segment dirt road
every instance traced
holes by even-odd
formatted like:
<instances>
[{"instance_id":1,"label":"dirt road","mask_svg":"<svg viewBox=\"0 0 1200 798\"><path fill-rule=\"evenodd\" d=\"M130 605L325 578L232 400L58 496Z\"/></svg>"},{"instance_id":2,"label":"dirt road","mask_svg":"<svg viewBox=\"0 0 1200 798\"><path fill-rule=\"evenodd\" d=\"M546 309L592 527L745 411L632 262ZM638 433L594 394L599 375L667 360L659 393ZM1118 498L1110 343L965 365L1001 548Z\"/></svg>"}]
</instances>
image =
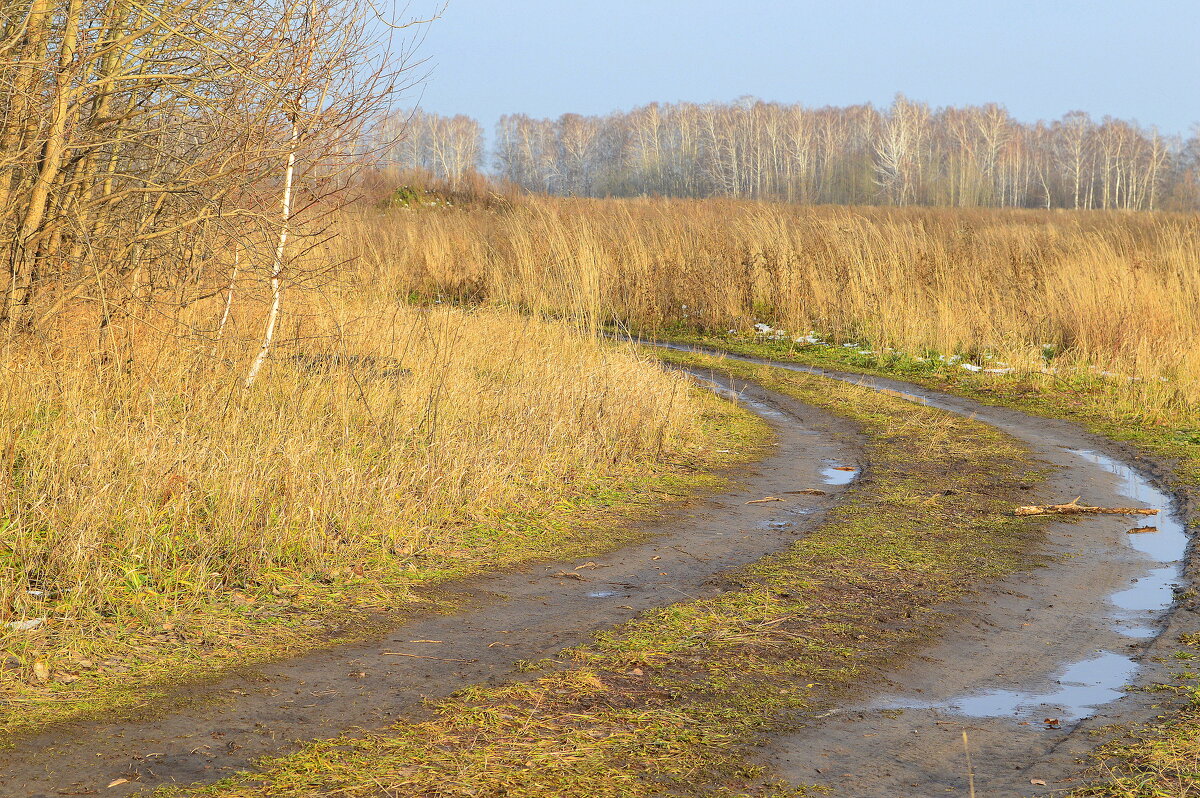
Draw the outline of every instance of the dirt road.
<instances>
[{"instance_id":1,"label":"dirt road","mask_svg":"<svg viewBox=\"0 0 1200 798\"><path fill-rule=\"evenodd\" d=\"M823 372L979 419L1024 442L1054 469L1044 498L1161 508L1157 533L1128 534L1144 522L1113 515L1054 522L1046 550L1034 553L1041 566L984 588L975 600L948 610L942 641L921 656L860 686L857 697L821 716L795 718L794 732L768 742L760 757L794 784L826 784L835 795L883 797L966 794L968 774L961 732L967 730L978 794L992 796L1028 795L1059 786L1076 769L1075 756L1093 743L1086 732L1111 719L1136 719L1151 711L1150 698L1123 693L1125 685L1146 683L1161 675L1148 655L1166 652L1177 633L1199 626L1191 609L1174 610L1174 588L1187 578L1183 509L1155 486L1160 466L1069 424L990 407L890 380ZM420 716L423 703L470 684L520 679L517 661L545 658L645 609L720 592L723 571L778 550L817 524L846 488L845 465L864 467L858 433L842 419L756 387L714 375L717 384L736 389L778 436L769 456L739 475L740 488L687 505L647 527L648 542L582 562L544 563L450 587L469 598L467 610L408 621L381 639L322 652L227 678L201 696L180 696L181 704L145 721L87 723L47 732L3 753L2 795L126 794L164 783L214 780L262 755L288 750L295 742ZM746 504L754 499L817 486L829 493L782 503ZM105 789L117 777L131 783Z\"/></svg>"},{"instance_id":2,"label":"dirt road","mask_svg":"<svg viewBox=\"0 0 1200 798\"><path fill-rule=\"evenodd\" d=\"M1144 517L1090 516L1051 525L1047 549L1034 554L1044 565L987 587L971 603L952 608L942 640L919 659L862 687L860 699L821 717L797 718L799 731L768 742L760 758L791 783L824 785L835 795L875 798L968 794L970 776L962 732L967 732L975 788L980 796L1024 796L1060 790L1074 783L1080 756L1098 744L1092 732L1108 724L1144 721L1154 716L1162 695L1126 691L1167 679L1162 659L1176 648L1179 635L1200 630L1200 620L1191 601L1179 606L1174 598L1192 578L1185 519L1195 511L1160 487L1166 467L1069 423L982 404L899 381L721 353L733 360L770 365L866 386L987 423L1025 443L1037 457L1055 466L1047 491L1064 502L1081 495L1089 505L1160 509L1150 526L1157 531L1130 534L1130 529L1147 526Z\"/></svg>"}]
</instances>

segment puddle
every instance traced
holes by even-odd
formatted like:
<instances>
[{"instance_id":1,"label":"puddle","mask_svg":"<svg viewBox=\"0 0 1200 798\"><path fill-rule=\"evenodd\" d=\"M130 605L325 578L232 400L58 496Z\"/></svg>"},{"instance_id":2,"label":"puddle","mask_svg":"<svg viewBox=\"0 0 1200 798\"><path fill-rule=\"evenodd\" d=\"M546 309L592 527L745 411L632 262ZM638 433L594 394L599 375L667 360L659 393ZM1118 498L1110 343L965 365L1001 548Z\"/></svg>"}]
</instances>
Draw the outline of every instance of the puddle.
<instances>
[{"instance_id":1,"label":"puddle","mask_svg":"<svg viewBox=\"0 0 1200 798\"><path fill-rule=\"evenodd\" d=\"M1129 657L1104 651L1093 657L1074 663L1062 671L1054 680L1056 686L1041 692L994 689L955 698L947 702L892 702L881 709L945 709L959 715L976 718L1035 718L1040 721L1046 718L1056 718L1065 723L1080 720L1092 714L1101 706L1124 695L1123 688L1136 673L1137 665Z\"/></svg>"},{"instance_id":2,"label":"puddle","mask_svg":"<svg viewBox=\"0 0 1200 798\"><path fill-rule=\"evenodd\" d=\"M839 486L849 484L855 480L859 474L859 469L845 470L849 466L831 461L825 461L830 464L821 469L822 480L829 485Z\"/></svg>"},{"instance_id":3,"label":"puddle","mask_svg":"<svg viewBox=\"0 0 1200 798\"><path fill-rule=\"evenodd\" d=\"M1057 677L1058 687L1045 692L1024 692L1004 690L995 690L960 699L951 707L959 713L971 717L1016 717L1029 716L1056 717L1065 722L1079 720L1092 714L1101 706L1119 698L1124 694L1124 686L1130 682L1137 670L1137 665L1127 656L1105 651L1094 657L1074 663L1062 671Z\"/></svg>"},{"instance_id":4,"label":"puddle","mask_svg":"<svg viewBox=\"0 0 1200 798\"><path fill-rule=\"evenodd\" d=\"M1118 625L1113 628L1124 636L1137 639L1151 639L1157 636L1158 629L1148 626L1134 626Z\"/></svg>"},{"instance_id":5,"label":"puddle","mask_svg":"<svg viewBox=\"0 0 1200 798\"><path fill-rule=\"evenodd\" d=\"M1100 453L1086 450L1071 450L1076 454L1119 478L1120 482L1118 489L1121 494L1135 501L1137 505L1160 509L1159 515L1136 519L1137 523L1130 523L1130 528L1141 526L1155 526L1160 531L1127 535L1127 545L1160 563L1179 563L1185 555L1188 539L1184 526L1170 511L1172 506L1170 497L1156 488L1147 480L1127 465Z\"/></svg>"},{"instance_id":6,"label":"puddle","mask_svg":"<svg viewBox=\"0 0 1200 798\"><path fill-rule=\"evenodd\" d=\"M607 590L601 590L587 593L587 597L592 598L606 598L615 597L621 595L619 591Z\"/></svg>"},{"instance_id":7,"label":"puddle","mask_svg":"<svg viewBox=\"0 0 1200 798\"><path fill-rule=\"evenodd\" d=\"M1127 587L1108 596L1114 631L1129 639L1151 639L1159 633L1162 615L1174 604L1174 587L1180 583L1188 541L1185 527L1173 511L1171 499L1130 466L1097 452L1085 450L1069 450L1074 454L1118 477L1117 493L1131 500L1131 506L1159 508L1158 516L1125 518L1128 528L1155 526L1158 531L1123 535L1121 544L1141 554L1152 566ZM1138 670L1138 665L1130 656L1106 651L1069 664L1053 679L1057 686L1045 691L992 689L957 696L942 702L925 702L894 699L881 708L939 708L972 718L1027 718L1058 717L1064 722L1078 721L1092 715L1099 707L1121 697Z\"/></svg>"},{"instance_id":8,"label":"puddle","mask_svg":"<svg viewBox=\"0 0 1200 798\"><path fill-rule=\"evenodd\" d=\"M1172 604L1174 597L1174 588L1179 584L1180 574L1178 568L1155 568L1146 576L1134 580L1132 587L1112 594L1108 600L1119 609L1136 612L1156 612L1167 608Z\"/></svg>"},{"instance_id":9,"label":"puddle","mask_svg":"<svg viewBox=\"0 0 1200 798\"><path fill-rule=\"evenodd\" d=\"M1134 501L1134 505L1158 508L1161 512L1156 516L1128 519L1129 529L1145 526L1154 527L1159 531L1124 535L1124 544L1160 566L1135 579L1130 586L1109 596L1110 603L1119 610L1118 619L1125 622L1114 627L1118 632L1134 638L1146 638L1145 630L1174 602L1174 589L1183 581L1182 566L1188 543L1188 538L1184 525L1171 510L1171 499L1129 466L1103 454L1087 450L1071 450L1077 455L1119 478L1118 492Z\"/></svg>"}]
</instances>

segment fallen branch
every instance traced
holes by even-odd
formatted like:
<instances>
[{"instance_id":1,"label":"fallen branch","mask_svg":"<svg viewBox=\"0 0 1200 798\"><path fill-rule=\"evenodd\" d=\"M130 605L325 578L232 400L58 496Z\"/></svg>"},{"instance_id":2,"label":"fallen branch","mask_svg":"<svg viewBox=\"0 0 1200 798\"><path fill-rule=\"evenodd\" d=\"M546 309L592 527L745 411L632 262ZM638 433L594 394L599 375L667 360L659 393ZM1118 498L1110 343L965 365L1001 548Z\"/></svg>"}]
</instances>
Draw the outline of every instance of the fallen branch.
<instances>
[{"instance_id":1,"label":"fallen branch","mask_svg":"<svg viewBox=\"0 0 1200 798\"><path fill-rule=\"evenodd\" d=\"M771 502L777 502L784 501L784 499L777 497L767 497L762 499L756 500L751 500L744 503L748 505L751 504L755 504Z\"/></svg>"},{"instance_id":2,"label":"fallen branch","mask_svg":"<svg viewBox=\"0 0 1200 798\"><path fill-rule=\"evenodd\" d=\"M1070 503L1053 505L1040 505L1019 507L1014 510L1014 516L1027 516L1057 514L1111 514L1134 515L1155 515L1159 513L1158 509L1137 508L1126 508L1122 507L1110 508L1083 505L1079 504L1080 496Z\"/></svg>"},{"instance_id":3,"label":"fallen branch","mask_svg":"<svg viewBox=\"0 0 1200 798\"><path fill-rule=\"evenodd\" d=\"M555 578L566 579L572 579L580 581L592 581L576 572L564 572L566 571L551 575Z\"/></svg>"}]
</instances>

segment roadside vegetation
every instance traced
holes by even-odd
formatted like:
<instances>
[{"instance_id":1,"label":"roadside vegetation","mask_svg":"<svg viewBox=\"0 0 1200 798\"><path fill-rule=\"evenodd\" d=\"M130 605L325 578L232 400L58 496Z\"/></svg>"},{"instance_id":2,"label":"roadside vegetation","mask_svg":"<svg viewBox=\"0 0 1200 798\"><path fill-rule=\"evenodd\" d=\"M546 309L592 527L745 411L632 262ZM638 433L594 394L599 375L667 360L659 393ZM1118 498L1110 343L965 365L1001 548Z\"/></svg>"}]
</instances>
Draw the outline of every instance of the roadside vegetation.
<instances>
[{"instance_id":1,"label":"roadside vegetation","mask_svg":"<svg viewBox=\"0 0 1200 798\"><path fill-rule=\"evenodd\" d=\"M377 734L315 743L299 752L265 762L259 771L194 792L169 792L258 798L327 795L536 796L749 795L804 795L806 790L775 783L745 753L760 734L787 724L788 714L819 712L879 667L911 651L937 633L942 604L975 590L980 583L1029 565L1028 552L1040 535L1038 522L1012 517L1010 509L1041 476L1020 445L984 424L851 385L698 355L669 354L672 361L726 370L846 416L864 430L869 468L846 501L818 528L782 553L727 575L729 590L714 598L664 607L598 636L594 642L537 665L548 672L533 682L464 690L437 706L434 719L397 725Z\"/></svg>"},{"instance_id":2,"label":"roadside vegetation","mask_svg":"<svg viewBox=\"0 0 1200 798\"><path fill-rule=\"evenodd\" d=\"M0 491L0 733L11 733L83 712L145 703L163 684L318 645L377 611L402 612L428 604L413 587L546 555L619 544L619 534L594 534L598 526L713 481L710 468L737 457L754 433L743 416L630 353L611 351L569 328L503 311L408 305L409 293L349 247L337 224L339 211L364 191L362 144L416 76L411 54L425 24L401 8L353 0L216 3L188 0L145 6L123 0L0 2ZM481 190L476 182L441 200L389 185L390 207L444 207Z\"/></svg>"},{"instance_id":3,"label":"roadside vegetation","mask_svg":"<svg viewBox=\"0 0 1200 798\"><path fill-rule=\"evenodd\" d=\"M1173 465L1170 488L1195 504L1200 494L1200 416L1193 407L1181 404L1170 409L1138 407L1131 403L1128 387L1113 379L1086 373L1050 375L1039 372L1020 374L988 374L961 369L958 363L929 358L919 360L896 353L886 356L862 354L861 350L773 340L772 336L752 333L715 336L675 332L674 340L833 369L895 377L988 403L1018 408L1027 412L1072 420L1099 434L1123 442ZM1194 663L1200 658L1195 637L1185 635L1173 660L1174 681L1148 687L1163 696L1164 713L1155 724L1112 729L1113 741L1099 748L1085 770L1088 785L1068 794L1098 798L1185 798L1196 794L1200 764L1200 674ZM1193 531L1200 523L1195 516L1188 521Z\"/></svg>"},{"instance_id":4,"label":"roadside vegetation","mask_svg":"<svg viewBox=\"0 0 1200 798\"><path fill-rule=\"evenodd\" d=\"M233 334L214 356L206 341L158 334L146 325L118 332L122 362L105 361L81 338L26 348L0 387L0 607L3 611L0 728L11 730L99 706L148 700L151 685L321 644L346 622L369 611L406 612L429 604L413 588L526 560L620 545L619 518L716 482L710 469L747 453L756 433L736 418L737 411L627 351L617 351L556 325L503 312L411 307L355 291L316 317L299 320L252 391L240 384L253 349Z\"/></svg>"},{"instance_id":5,"label":"roadside vegetation","mask_svg":"<svg viewBox=\"0 0 1200 798\"><path fill-rule=\"evenodd\" d=\"M861 348L776 340L755 330L714 335L674 330L662 337L676 341L833 369L895 377L948 392L962 394L985 403L1014 407L1028 412L1076 421L1098 434L1136 446L1173 464L1174 489L1187 493L1200 490L1200 407L1180 401L1154 405L1147 400L1172 389L1101 375L1088 370L1056 371L1037 369L999 373L963 369L961 357L916 357L898 352L880 353Z\"/></svg>"},{"instance_id":6,"label":"roadside vegetation","mask_svg":"<svg viewBox=\"0 0 1200 798\"><path fill-rule=\"evenodd\" d=\"M1067 794L1073 798L1194 798L1200 794L1200 675L1196 671L1195 661L1200 658L1196 639L1181 640L1184 646L1178 653L1178 675L1175 684L1159 686L1161 690L1177 694L1186 703L1184 708L1166 717L1157 725L1129 730L1125 736L1099 749L1094 755L1089 772L1090 784Z\"/></svg>"},{"instance_id":7,"label":"roadside vegetation","mask_svg":"<svg viewBox=\"0 0 1200 798\"><path fill-rule=\"evenodd\" d=\"M1177 460L1180 484L1200 483L1200 242L1193 214L792 206L734 200L591 200L525 196L477 177L481 139L471 119L394 113L399 93L416 79L410 51L423 26L364 0L134 3L0 2L0 399L0 736L83 714L146 707L177 683L346 638L346 629L435 605L426 586L532 559L620 546L620 520L719 481L713 469L746 458L763 432L744 414L662 371L656 359L606 344L601 330L688 338L891 374L1072 419ZM611 795L753 782L739 751L783 712L822 705L863 672L933 633L926 610L1017 564L1030 527L1002 517L994 473L1027 480L1025 454L980 426L827 383L760 370L755 376L825 407L835 401L872 435L872 472L849 505L792 551L745 571L745 586L711 601L665 608L611 633L533 684L470 692L446 704L437 719L355 743L322 744L272 765L266 795L371 791L362 773L391 789L446 794L588 790ZM1048 133L1078 155L1068 163L1057 145L987 147L955 118L1034 137L995 107L943 113L935 150L886 147L929 125L928 110L899 98L890 111L825 111L841 140L837 180L800 169L777 135L754 151L786 169L745 169L708 145L687 156L688 193L805 199L1123 208L1194 207L1194 157L1150 130L1072 115ZM578 169L597 161L578 136L591 122L565 119L559 127L508 118L499 152L538 151L521 143L574 140L574 164L507 162L510 179L576 194L605 189ZM803 133L809 115L761 104L703 111L729 133L746 120L782 120ZM630 192L658 191L665 161L634 157L651 167ZM879 616L862 614L860 592L888 597ZM394 166L436 166L438 175L398 175ZM955 495L928 496L931 469ZM645 112L604 123L636 130ZM701 111L677 107L676 123Z\"/></svg>"},{"instance_id":8,"label":"roadside vegetation","mask_svg":"<svg viewBox=\"0 0 1200 798\"><path fill-rule=\"evenodd\" d=\"M884 354L894 351L915 358L957 357L973 367L1111 378L1122 406L1171 414L1200 403L1200 270L1200 246L1194 216L1183 214L816 207L720 200L596 200L529 198L507 209L468 207L446 212L363 212L346 219L347 236L396 283L419 295L473 303L484 301L529 311L652 332L750 333L756 324L768 326L785 342L802 344L810 337Z\"/></svg>"}]
</instances>

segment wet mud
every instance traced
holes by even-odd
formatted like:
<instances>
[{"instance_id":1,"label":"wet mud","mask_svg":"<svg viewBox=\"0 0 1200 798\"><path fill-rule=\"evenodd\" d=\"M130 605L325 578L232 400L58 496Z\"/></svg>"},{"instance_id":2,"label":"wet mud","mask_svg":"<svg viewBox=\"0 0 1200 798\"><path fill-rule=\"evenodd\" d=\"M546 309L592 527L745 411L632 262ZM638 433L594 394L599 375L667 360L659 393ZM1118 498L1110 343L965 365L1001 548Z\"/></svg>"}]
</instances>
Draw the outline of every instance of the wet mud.
<instances>
[{"instance_id":1,"label":"wet mud","mask_svg":"<svg viewBox=\"0 0 1200 798\"><path fill-rule=\"evenodd\" d=\"M1168 466L1064 422L980 404L897 381L738 356L729 356L851 382L983 421L1024 442L1053 471L1038 500L1061 503L1079 496L1089 505L1155 507L1162 512L1151 520L1109 515L1055 520L1030 569L980 588L978 595L945 611L939 642L867 679L839 706L790 719L790 732L765 741L757 758L796 785L820 785L833 795L872 798L966 794L971 780L979 796L1024 796L1072 786L1081 757L1098 742L1091 733L1109 723L1150 719L1161 697L1128 689L1161 680L1178 634L1200 630L1200 619L1191 603L1176 600L1193 571L1184 520L1195 510L1163 488ZM817 523L870 464L864 462L858 433L843 419L759 388L705 372L716 390L735 393L772 426L778 438L767 457L740 473L740 488L680 507L646 527L648 542L579 562L541 563L451 586L471 605L458 614L411 619L378 640L320 652L230 677L208 691L209 700L141 721L93 722L52 730L1 754L0 796L123 795L164 783L210 782L264 754L284 752L299 742L422 716L422 705L466 685L522 679L517 661L546 658L648 608L715 594L728 588L720 573L782 549ZM787 496L787 502L747 503L768 496ZM115 778L130 778L130 784L104 789ZM816 487L828 493L818 496L793 493Z\"/></svg>"}]
</instances>

